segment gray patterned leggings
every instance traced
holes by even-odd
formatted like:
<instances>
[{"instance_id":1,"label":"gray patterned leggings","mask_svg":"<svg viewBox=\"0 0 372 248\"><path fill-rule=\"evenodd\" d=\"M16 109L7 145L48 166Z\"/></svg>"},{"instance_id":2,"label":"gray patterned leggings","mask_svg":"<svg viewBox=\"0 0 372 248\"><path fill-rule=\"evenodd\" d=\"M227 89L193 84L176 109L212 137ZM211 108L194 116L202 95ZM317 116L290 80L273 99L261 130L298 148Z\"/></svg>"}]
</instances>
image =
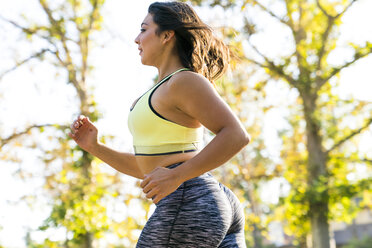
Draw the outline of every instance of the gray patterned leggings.
<instances>
[{"instance_id":1,"label":"gray patterned leggings","mask_svg":"<svg viewBox=\"0 0 372 248\"><path fill-rule=\"evenodd\" d=\"M141 248L215 248L219 247L228 248L245 248L244 227L244 216L242 208L236 196L227 188L223 185L219 183L208 173L184 182L176 191L164 198L158 203L155 211L146 224L141 234L136 247ZM174 168L180 164L175 164L167 168Z\"/></svg>"}]
</instances>

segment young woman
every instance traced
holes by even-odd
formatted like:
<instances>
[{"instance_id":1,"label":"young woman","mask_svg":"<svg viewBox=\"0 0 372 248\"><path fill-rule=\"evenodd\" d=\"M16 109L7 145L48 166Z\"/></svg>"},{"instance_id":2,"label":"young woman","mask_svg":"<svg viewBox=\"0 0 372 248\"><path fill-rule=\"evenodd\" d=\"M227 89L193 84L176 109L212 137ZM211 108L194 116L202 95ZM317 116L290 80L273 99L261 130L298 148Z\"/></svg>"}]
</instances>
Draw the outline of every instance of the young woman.
<instances>
[{"instance_id":1,"label":"young woman","mask_svg":"<svg viewBox=\"0 0 372 248\"><path fill-rule=\"evenodd\" d=\"M111 149L97 141L97 129L85 116L80 116L72 125L70 135L81 148L99 158L119 171L142 180L141 186L146 196L156 204L156 209L144 228L137 244L138 248L147 247L155 248L166 247L246 247L244 235L244 217L239 201L229 189L219 183L207 172L225 163L249 142L249 137L239 121L217 93L211 81L219 77L225 70L229 61L229 53L227 47L219 40L214 37L210 28L202 22L192 8L186 4L178 2L157 2L150 5L147 15L141 25L141 31L135 40L139 50L142 64L157 67L160 81L133 103L129 117L129 128L133 136L134 154L119 152ZM202 125L216 134L212 141L199 151L198 146L202 138Z\"/></svg>"}]
</instances>

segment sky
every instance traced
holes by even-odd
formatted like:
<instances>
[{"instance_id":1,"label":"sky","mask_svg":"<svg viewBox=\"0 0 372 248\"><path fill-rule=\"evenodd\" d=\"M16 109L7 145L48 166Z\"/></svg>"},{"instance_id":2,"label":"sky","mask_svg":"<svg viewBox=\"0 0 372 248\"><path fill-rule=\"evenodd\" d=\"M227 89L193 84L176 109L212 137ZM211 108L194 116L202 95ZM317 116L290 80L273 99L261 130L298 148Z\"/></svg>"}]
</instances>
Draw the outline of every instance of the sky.
<instances>
[{"instance_id":1,"label":"sky","mask_svg":"<svg viewBox=\"0 0 372 248\"><path fill-rule=\"evenodd\" d=\"M148 67L141 65L136 44L134 40L140 29L140 25L147 12L147 7L152 1L145 0L133 1L107 0L104 11L105 22L103 27L106 31L97 38L97 46L102 49L95 49L90 59L95 68L88 82L95 87L95 95L100 111L104 117L96 124L102 134L109 134L117 137L111 145L117 149L131 149L131 138L126 123L130 106L135 99L150 87L157 72L155 68ZM5 136L27 124L59 123L63 124L71 122L73 117L77 113L73 89L66 86L62 75L56 76L57 72L51 64L31 61L30 67L24 66L9 74L0 81L0 94L2 98L0 106L0 116L3 126L1 132ZM32 185L23 183L13 176L17 166L9 167L8 163L0 161L0 225L4 226L0 233L0 244L10 248L19 248L24 247L23 235L27 227L37 227L40 223L40 219L47 217L48 211L43 205L43 200L34 208L33 212L28 210L27 202L21 201L15 204L10 204L18 201L19 196L29 193L42 186L40 181L35 181ZM342 72L341 79L340 95L352 95L357 98L371 102L372 82L372 56ZM340 42L347 40L359 41L368 39L372 40L372 26L366 23L372 23L372 18L369 12L372 8L372 1L366 0L361 0L354 7L352 14L345 16L345 24L342 29ZM22 59L34 47L22 41L17 30L1 22L0 27L0 73L14 64L14 55ZM13 20L19 20L19 13L26 13L29 18L39 20L40 11L36 0L0 0L0 15ZM274 54L280 53L286 45L287 40L280 40L282 30L267 22L268 31L257 41L278 40L265 47L267 53ZM228 25L242 25L232 18L222 19L225 13L220 10L213 11L199 10L198 12L202 19L213 26ZM36 164L38 160L32 160L33 154L24 154L29 160L21 166L29 166L37 170L41 168ZM275 101L279 101L282 96L278 95L278 89L274 87L268 94ZM266 127L266 136L273 135L275 121L270 121ZM334 63L347 51L341 49L340 54L333 57ZM272 119L280 121L280 113L273 113ZM271 145L274 151L279 144L274 139ZM262 195L265 200L270 201L269 195Z\"/></svg>"}]
</instances>

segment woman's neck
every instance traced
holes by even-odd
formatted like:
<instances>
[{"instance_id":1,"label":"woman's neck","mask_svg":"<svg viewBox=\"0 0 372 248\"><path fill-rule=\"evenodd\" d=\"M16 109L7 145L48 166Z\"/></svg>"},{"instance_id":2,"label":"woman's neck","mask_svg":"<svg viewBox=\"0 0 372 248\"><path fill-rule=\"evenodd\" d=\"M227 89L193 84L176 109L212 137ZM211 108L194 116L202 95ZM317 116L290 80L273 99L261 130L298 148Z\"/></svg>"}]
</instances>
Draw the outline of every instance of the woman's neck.
<instances>
[{"instance_id":1,"label":"woman's neck","mask_svg":"<svg viewBox=\"0 0 372 248\"><path fill-rule=\"evenodd\" d=\"M184 68L184 67L181 62L178 55L172 53L165 56L164 56L162 60L160 65L156 66L158 70L158 76L159 80L176 71L179 69Z\"/></svg>"}]
</instances>

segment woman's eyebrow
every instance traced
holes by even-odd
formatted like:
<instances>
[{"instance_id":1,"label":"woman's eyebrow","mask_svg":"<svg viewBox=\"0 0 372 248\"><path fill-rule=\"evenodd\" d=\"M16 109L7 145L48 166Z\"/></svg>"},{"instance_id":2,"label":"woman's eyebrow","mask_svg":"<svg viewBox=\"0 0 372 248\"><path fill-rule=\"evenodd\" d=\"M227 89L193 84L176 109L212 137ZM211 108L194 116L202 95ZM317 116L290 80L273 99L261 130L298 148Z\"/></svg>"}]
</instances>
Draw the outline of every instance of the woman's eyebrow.
<instances>
[{"instance_id":1,"label":"woman's eyebrow","mask_svg":"<svg viewBox=\"0 0 372 248\"><path fill-rule=\"evenodd\" d=\"M141 22L141 26L144 25L148 25L148 24L143 22L142 24Z\"/></svg>"}]
</instances>

